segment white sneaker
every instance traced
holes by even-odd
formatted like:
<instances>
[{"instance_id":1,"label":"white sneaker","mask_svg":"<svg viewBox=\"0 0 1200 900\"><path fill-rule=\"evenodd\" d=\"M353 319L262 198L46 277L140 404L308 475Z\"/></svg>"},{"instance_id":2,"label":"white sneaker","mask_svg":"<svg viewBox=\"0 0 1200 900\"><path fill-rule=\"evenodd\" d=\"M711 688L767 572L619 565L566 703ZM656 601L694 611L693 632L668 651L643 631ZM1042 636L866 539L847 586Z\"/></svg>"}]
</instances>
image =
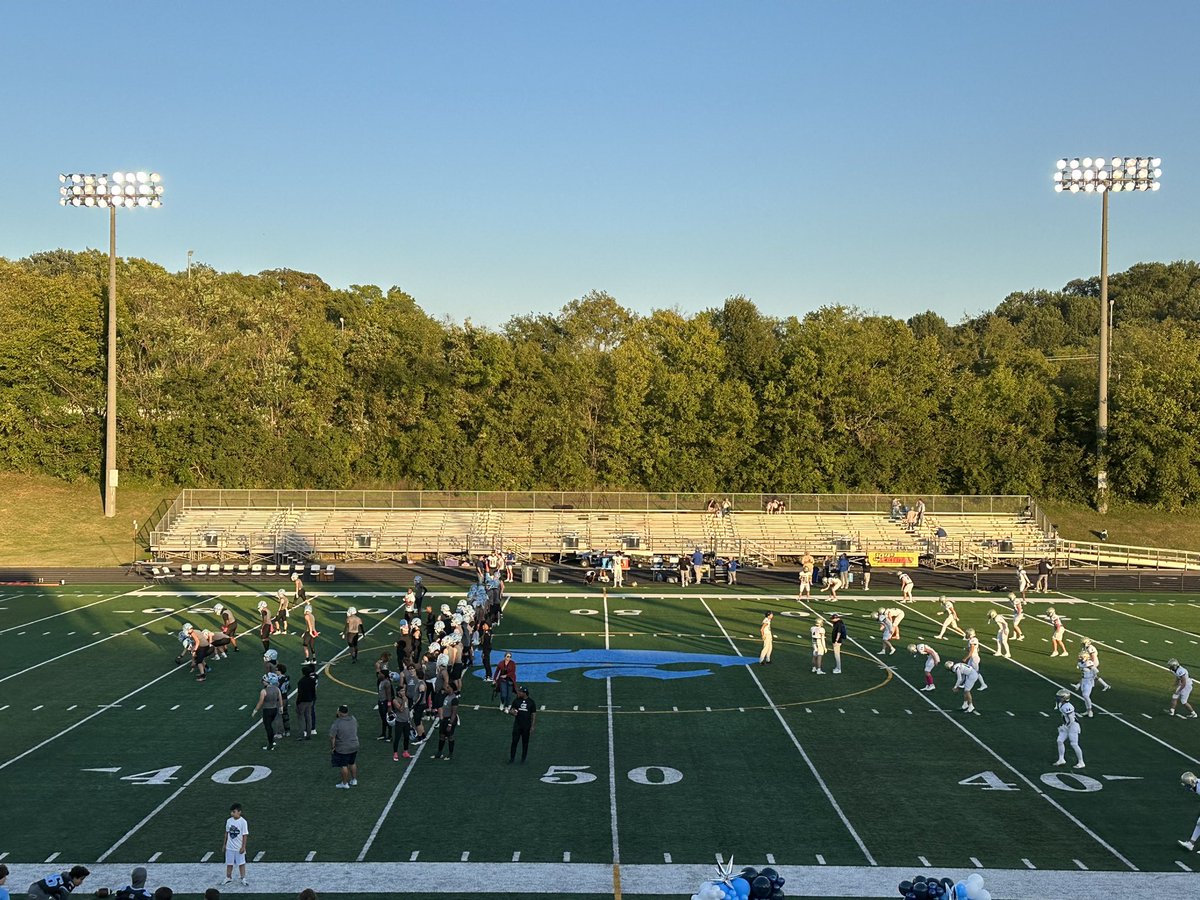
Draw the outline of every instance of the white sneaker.
<instances>
[{"instance_id":1,"label":"white sneaker","mask_svg":"<svg viewBox=\"0 0 1200 900\"><path fill-rule=\"evenodd\" d=\"M346 783L339 783L341 782L335 784L335 789L350 789L350 785Z\"/></svg>"},{"instance_id":2,"label":"white sneaker","mask_svg":"<svg viewBox=\"0 0 1200 900\"><path fill-rule=\"evenodd\" d=\"M1193 842L1189 840L1178 840L1177 843L1180 846L1189 851L1195 851L1195 846Z\"/></svg>"},{"instance_id":3,"label":"white sneaker","mask_svg":"<svg viewBox=\"0 0 1200 900\"><path fill-rule=\"evenodd\" d=\"M348 783L352 786L357 786L359 781L355 778Z\"/></svg>"},{"instance_id":4,"label":"white sneaker","mask_svg":"<svg viewBox=\"0 0 1200 900\"><path fill-rule=\"evenodd\" d=\"M928 685L920 689L924 692L930 692L936 689L936 685Z\"/></svg>"},{"instance_id":5,"label":"white sneaker","mask_svg":"<svg viewBox=\"0 0 1200 900\"><path fill-rule=\"evenodd\" d=\"M969 713L974 714L978 714L976 711L975 707L973 705L968 707L966 711Z\"/></svg>"},{"instance_id":6,"label":"white sneaker","mask_svg":"<svg viewBox=\"0 0 1200 900\"><path fill-rule=\"evenodd\" d=\"M1080 761L1073 766L1074 769L1081 769L1085 768L1085 763L1081 761Z\"/></svg>"},{"instance_id":7,"label":"white sneaker","mask_svg":"<svg viewBox=\"0 0 1200 900\"><path fill-rule=\"evenodd\" d=\"M1169 716L1174 716L1175 714L1175 710L1173 707L1172 709L1168 709L1167 712Z\"/></svg>"},{"instance_id":8,"label":"white sneaker","mask_svg":"<svg viewBox=\"0 0 1200 900\"><path fill-rule=\"evenodd\" d=\"M833 675L834 674L841 674L841 670L840 668L836 668L832 670Z\"/></svg>"},{"instance_id":9,"label":"white sneaker","mask_svg":"<svg viewBox=\"0 0 1200 900\"><path fill-rule=\"evenodd\" d=\"M234 881L231 877L227 877L220 882L222 886L230 884Z\"/></svg>"},{"instance_id":10,"label":"white sneaker","mask_svg":"<svg viewBox=\"0 0 1200 900\"><path fill-rule=\"evenodd\" d=\"M246 878L241 878L240 881L240 885L245 887L249 887L249 883Z\"/></svg>"},{"instance_id":11,"label":"white sneaker","mask_svg":"<svg viewBox=\"0 0 1200 900\"><path fill-rule=\"evenodd\" d=\"M816 673L817 671L816 667L811 667L811 671L812 673Z\"/></svg>"},{"instance_id":12,"label":"white sneaker","mask_svg":"<svg viewBox=\"0 0 1200 900\"><path fill-rule=\"evenodd\" d=\"M817 671L816 669L816 674L821 675L826 674L824 670L818 669Z\"/></svg>"},{"instance_id":13,"label":"white sneaker","mask_svg":"<svg viewBox=\"0 0 1200 900\"><path fill-rule=\"evenodd\" d=\"M882 655L880 656L886 655L886 650L881 650L876 653L876 655Z\"/></svg>"},{"instance_id":14,"label":"white sneaker","mask_svg":"<svg viewBox=\"0 0 1200 900\"><path fill-rule=\"evenodd\" d=\"M1051 657L1056 657L1059 655L1057 651L1055 651L1050 654Z\"/></svg>"},{"instance_id":15,"label":"white sneaker","mask_svg":"<svg viewBox=\"0 0 1200 900\"><path fill-rule=\"evenodd\" d=\"M968 708L968 704L964 701L961 706L960 709L965 710Z\"/></svg>"},{"instance_id":16,"label":"white sneaker","mask_svg":"<svg viewBox=\"0 0 1200 900\"><path fill-rule=\"evenodd\" d=\"M1009 659L1011 659L1011 653L1006 653L1005 655L1004 653L1004 658Z\"/></svg>"},{"instance_id":17,"label":"white sneaker","mask_svg":"<svg viewBox=\"0 0 1200 900\"><path fill-rule=\"evenodd\" d=\"M1086 711L1086 716L1090 718L1093 717L1093 710L1090 709Z\"/></svg>"},{"instance_id":18,"label":"white sneaker","mask_svg":"<svg viewBox=\"0 0 1200 900\"><path fill-rule=\"evenodd\" d=\"M1058 766L1065 765L1066 763L1065 759L1058 759L1053 765Z\"/></svg>"}]
</instances>

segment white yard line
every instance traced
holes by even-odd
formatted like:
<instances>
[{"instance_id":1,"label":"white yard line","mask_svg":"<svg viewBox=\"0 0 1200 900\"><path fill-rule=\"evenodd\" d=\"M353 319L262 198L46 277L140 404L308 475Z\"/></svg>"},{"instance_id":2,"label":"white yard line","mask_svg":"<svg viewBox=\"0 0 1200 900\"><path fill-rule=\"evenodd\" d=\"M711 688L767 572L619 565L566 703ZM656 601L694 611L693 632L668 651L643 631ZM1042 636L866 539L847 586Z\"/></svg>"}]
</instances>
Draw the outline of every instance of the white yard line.
<instances>
[{"instance_id":1,"label":"white yard line","mask_svg":"<svg viewBox=\"0 0 1200 900\"><path fill-rule=\"evenodd\" d=\"M20 628L25 628L51 619L70 614L121 598L137 594L145 589L139 588L121 594L108 597L90 603L18 625L11 626L0 630L0 635Z\"/></svg>"},{"instance_id":2,"label":"white yard line","mask_svg":"<svg viewBox=\"0 0 1200 900\"><path fill-rule=\"evenodd\" d=\"M428 738L420 743L412 759L407 761L404 772L393 791L388 801L372 829L357 857L357 862L361 863L365 858L409 777L412 773L423 751L429 742ZM395 727L401 727L398 722Z\"/></svg>"},{"instance_id":3,"label":"white yard line","mask_svg":"<svg viewBox=\"0 0 1200 900\"><path fill-rule=\"evenodd\" d=\"M877 866L876 861L834 797L831 791L784 717L782 713L768 693L751 666L744 666L745 670L749 673L762 695L796 748L827 799L870 865ZM722 622L718 619L705 599L699 598L735 653L740 657L744 655L730 636ZM633 888L626 886L630 893L637 893Z\"/></svg>"},{"instance_id":4,"label":"white yard line","mask_svg":"<svg viewBox=\"0 0 1200 900\"><path fill-rule=\"evenodd\" d=\"M42 661L24 669L1 678L0 683L30 672L71 655L85 650L122 636L139 631L147 625L188 612L201 604L195 603L181 610L162 615L147 622L107 636L98 640Z\"/></svg>"},{"instance_id":5,"label":"white yard line","mask_svg":"<svg viewBox=\"0 0 1200 900\"><path fill-rule=\"evenodd\" d=\"M262 727L257 719L255 722L195 773L169 796L98 857L98 862L103 862L170 804L226 755L251 734ZM394 609L364 632L369 634L389 619L403 606ZM350 650L346 647L339 651L325 664L325 668ZM295 689L288 694L289 699L297 693Z\"/></svg>"},{"instance_id":6,"label":"white yard line","mask_svg":"<svg viewBox=\"0 0 1200 900\"><path fill-rule=\"evenodd\" d=\"M101 707L95 712L75 722L51 737L30 748L22 753L0 764L1 770L65 735L71 731L112 708L116 708L121 703L145 689L187 667L186 663L171 669L147 683L112 702Z\"/></svg>"},{"instance_id":7,"label":"white yard line","mask_svg":"<svg viewBox=\"0 0 1200 900\"><path fill-rule=\"evenodd\" d=\"M620 853L616 788L616 778L612 687L612 680L610 676L606 681L607 725L607 742L609 777L610 821L614 886L614 894L620 896ZM603 594L605 633L605 649L610 650L609 612L607 590Z\"/></svg>"},{"instance_id":8,"label":"white yard line","mask_svg":"<svg viewBox=\"0 0 1200 900\"><path fill-rule=\"evenodd\" d=\"M880 667L891 670L894 678L912 691L932 709L967 736L990 756L1024 782L1036 793L1095 841L1134 872L1139 870L1133 863L1059 803L1032 780L1028 778L960 722L934 702L928 693L919 689L896 669L886 665L881 661L877 661ZM850 640L866 654L874 655L856 639L851 636ZM919 610L914 610L923 616Z\"/></svg>"},{"instance_id":9,"label":"white yard line","mask_svg":"<svg viewBox=\"0 0 1200 900\"><path fill-rule=\"evenodd\" d=\"M1200 634L1193 633L1185 630L1136 615L1116 608L1115 604L1108 606L1102 604L1094 601L1083 600L1064 594L1063 596L1073 599L1078 599L1083 602L1109 612L1115 612L1121 615L1136 619L1154 626L1170 630L1186 635L1191 638L1196 638L1200 639Z\"/></svg>"},{"instance_id":10,"label":"white yard line","mask_svg":"<svg viewBox=\"0 0 1200 900\"><path fill-rule=\"evenodd\" d=\"M611 892L611 867L605 863L570 862L464 863L458 861L435 863L413 861L381 863L266 862L249 866L250 888L238 888L237 895L294 894L306 886L320 894L366 896L380 891L380 885L437 885L440 894L478 897L481 884L489 891L518 895L569 896L573 894L605 895ZM1115 897L1134 896L1195 897L1195 874L1181 871L1160 872L1082 871L1073 867L1068 870L974 869L998 895L1015 900L1043 900L1047 897L1069 897L1073 900L1111 900ZM912 876L912 867L814 866L776 866L791 885L820 884L822 897L850 898L895 896L896 883ZM625 890L642 896L686 897L714 875L712 861L701 864L635 864L624 867ZM155 864L154 880L171 884L177 893L200 894L219 882L225 871L222 861L213 859L207 866L191 863ZM90 880L100 884L125 884L129 878L129 864L124 862L93 866ZM11 864L10 884L28 884L46 875L43 862Z\"/></svg>"}]
</instances>

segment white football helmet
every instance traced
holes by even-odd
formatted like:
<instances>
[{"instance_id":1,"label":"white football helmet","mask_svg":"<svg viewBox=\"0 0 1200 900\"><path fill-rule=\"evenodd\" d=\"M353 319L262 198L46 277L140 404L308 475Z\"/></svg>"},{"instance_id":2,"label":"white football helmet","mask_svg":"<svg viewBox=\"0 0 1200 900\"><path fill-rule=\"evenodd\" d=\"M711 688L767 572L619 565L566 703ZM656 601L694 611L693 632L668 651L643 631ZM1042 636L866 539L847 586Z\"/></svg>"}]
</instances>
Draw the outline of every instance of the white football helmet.
<instances>
[{"instance_id":1,"label":"white football helmet","mask_svg":"<svg viewBox=\"0 0 1200 900\"><path fill-rule=\"evenodd\" d=\"M953 661L947 660L944 664L945 668L952 671L955 664Z\"/></svg>"},{"instance_id":2,"label":"white football helmet","mask_svg":"<svg viewBox=\"0 0 1200 900\"><path fill-rule=\"evenodd\" d=\"M449 658L448 654L444 653L440 653L437 658L437 666L440 668L447 667L449 664Z\"/></svg>"},{"instance_id":3,"label":"white football helmet","mask_svg":"<svg viewBox=\"0 0 1200 900\"><path fill-rule=\"evenodd\" d=\"M1011 592L1009 592L1007 596L1007 598L1011 603L1011 601L1015 601L1017 598L1015 593Z\"/></svg>"},{"instance_id":4,"label":"white football helmet","mask_svg":"<svg viewBox=\"0 0 1200 900\"><path fill-rule=\"evenodd\" d=\"M1194 789L1196 787L1198 779L1196 775L1189 771L1185 771L1180 777L1181 784L1185 787Z\"/></svg>"},{"instance_id":5,"label":"white football helmet","mask_svg":"<svg viewBox=\"0 0 1200 900\"><path fill-rule=\"evenodd\" d=\"M216 603L213 608L214 609L214 613L220 616L223 612L225 608L222 603Z\"/></svg>"},{"instance_id":6,"label":"white football helmet","mask_svg":"<svg viewBox=\"0 0 1200 900\"><path fill-rule=\"evenodd\" d=\"M347 617L349 617L357 615L357 609L354 607L349 607L346 613Z\"/></svg>"},{"instance_id":7,"label":"white football helmet","mask_svg":"<svg viewBox=\"0 0 1200 900\"><path fill-rule=\"evenodd\" d=\"M268 649L263 656L263 660L267 662L274 662L278 660L278 651L274 649Z\"/></svg>"},{"instance_id":8,"label":"white football helmet","mask_svg":"<svg viewBox=\"0 0 1200 900\"><path fill-rule=\"evenodd\" d=\"M449 615L451 611L449 604L441 604L440 610L442 614Z\"/></svg>"},{"instance_id":9,"label":"white football helmet","mask_svg":"<svg viewBox=\"0 0 1200 900\"><path fill-rule=\"evenodd\" d=\"M194 626L190 623L185 623L183 627L184 634L191 634L194 630Z\"/></svg>"},{"instance_id":10,"label":"white football helmet","mask_svg":"<svg viewBox=\"0 0 1200 900\"><path fill-rule=\"evenodd\" d=\"M292 573L290 576L291 581L296 582L300 581L300 575L297 573Z\"/></svg>"},{"instance_id":11,"label":"white football helmet","mask_svg":"<svg viewBox=\"0 0 1200 900\"><path fill-rule=\"evenodd\" d=\"M277 598L282 599L286 599L287 595L286 590L281 588L276 593Z\"/></svg>"},{"instance_id":12,"label":"white football helmet","mask_svg":"<svg viewBox=\"0 0 1200 900\"><path fill-rule=\"evenodd\" d=\"M1066 703L1070 701L1071 695L1069 691L1063 688L1056 693L1056 699L1058 704Z\"/></svg>"},{"instance_id":13,"label":"white football helmet","mask_svg":"<svg viewBox=\"0 0 1200 900\"><path fill-rule=\"evenodd\" d=\"M914 655L918 654L918 649L916 644L910 644L906 646L908 651L909 652Z\"/></svg>"},{"instance_id":14,"label":"white football helmet","mask_svg":"<svg viewBox=\"0 0 1200 900\"><path fill-rule=\"evenodd\" d=\"M1047 615L1050 616L1054 616L1056 615L1056 611L1053 607L1049 607L1047 610Z\"/></svg>"},{"instance_id":15,"label":"white football helmet","mask_svg":"<svg viewBox=\"0 0 1200 900\"><path fill-rule=\"evenodd\" d=\"M965 629L965 634L968 639L976 637L976 632L973 627L969 627Z\"/></svg>"},{"instance_id":16,"label":"white football helmet","mask_svg":"<svg viewBox=\"0 0 1200 900\"><path fill-rule=\"evenodd\" d=\"M1166 662L1166 667L1174 673L1180 666L1179 661L1175 658L1171 658Z\"/></svg>"},{"instance_id":17,"label":"white football helmet","mask_svg":"<svg viewBox=\"0 0 1200 900\"><path fill-rule=\"evenodd\" d=\"M259 600L256 608L260 611L267 610L268 608L268 602L265 600Z\"/></svg>"},{"instance_id":18,"label":"white football helmet","mask_svg":"<svg viewBox=\"0 0 1200 900\"><path fill-rule=\"evenodd\" d=\"M434 630L436 634L441 635L445 629L445 625L443 621L439 619L434 624Z\"/></svg>"},{"instance_id":19,"label":"white football helmet","mask_svg":"<svg viewBox=\"0 0 1200 900\"><path fill-rule=\"evenodd\" d=\"M993 609L988 611L987 616L988 619L994 621L999 615L998 611Z\"/></svg>"},{"instance_id":20,"label":"white football helmet","mask_svg":"<svg viewBox=\"0 0 1200 900\"><path fill-rule=\"evenodd\" d=\"M427 652L430 653L438 653L441 649L441 644L437 641L433 641L429 646Z\"/></svg>"},{"instance_id":21,"label":"white football helmet","mask_svg":"<svg viewBox=\"0 0 1200 900\"><path fill-rule=\"evenodd\" d=\"M451 618L451 624L454 626L458 626L462 624L463 618L461 614L455 613Z\"/></svg>"}]
</instances>

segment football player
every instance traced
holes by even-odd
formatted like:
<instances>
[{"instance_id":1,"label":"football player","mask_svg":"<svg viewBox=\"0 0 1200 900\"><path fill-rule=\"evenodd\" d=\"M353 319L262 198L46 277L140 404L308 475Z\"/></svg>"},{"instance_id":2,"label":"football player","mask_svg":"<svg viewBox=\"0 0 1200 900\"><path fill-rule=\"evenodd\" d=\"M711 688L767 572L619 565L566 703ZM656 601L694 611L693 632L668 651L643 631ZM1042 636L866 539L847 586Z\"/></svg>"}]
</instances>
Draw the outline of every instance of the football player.
<instances>
[{"instance_id":1,"label":"football player","mask_svg":"<svg viewBox=\"0 0 1200 900\"><path fill-rule=\"evenodd\" d=\"M1061 617L1056 613L1055 608L1051 607L1047 609L1046 615L1052 628L1052 648L1051 657L1062 655L1067 655L1063 638L1065 630Z\"/></svg>"},{"instance_id":2,"label":"football player","mask_svg":"<svg viewBox=\"0 0 1200 900\"><path fill-rule=\"evenodd\" d=\"M1002 656L1006 658L1011 658L1009 646L1009 627L1007 619L998 611L993 609L988 612L987 616L997 629L995 638L996 648L993 652L995 656Z\"/></svg>"},{"instance_id":3,"label":"football player","mask_svg":"<svg viewBox=\"0 0 1200 900\"><path fill-rule=\"evenodd\" d=\"M945 617L938 635L936 639L944 639L945 633L948 629L955 632L962 637L966 636L960 625L955 607L953 601L943 596L939 600L941 606Z\"/></svg>"},{"instance_id":4,"label":"football player","mask_svg":"<svg viewBox=\"0 0 1200 900\"><path fill-rule=\"evenodd\" d=\"M825 674L823 667L823 657L826 652L826 632L824 619L818 617L810 630L812 645L812 672L818 674Z\"/></svg>"},{"instance_id":5,"label":"football player","mask_svg":"<svg viewBox=\"0 0 1200 900\"><path fill-rule=\"evenodd\" d=\"M237 642L238 623L232 612L220 603L214 604L214 610L221 620L221 631L229 640L230 644L235 652L239 652Z\"/></svg>"},{"instance_id":6,"label":"football player","mask_svg":"<svg viewBox=\"0 0 1200 900\"><path fill-rule=\"evenodd\" d=\"M294 589L294 606L300 606L308 602L305 588L302 579L298 573L293 573L290 577L293 583Z\"/></svg>"},{"instance_id":7,"label":"football player","mask_svg":"<svg viewBox=\"0 0 1200 900\"><path fill-rule=\"evenodd\" d=\"M912 596L914 585L912 578L906 573L902 571L898 574L901 590L901 603L907 603L912 602L913 598Z\"/></svg>"},{"instance_id":8,"label":"football player","mask_svg":"<svg viewBox=\"0 0 1200 900\"><path fill-rule=\"evenodd\" d=\"M966 628L967 646L967 654L962 661L972 667L976 672L980 691L987 690L987 685L981 673L980 666L980 643L974 628Z\"/></svg>"},{"instance_id":9,"label":"football player","mask_svg":"<svg viewBox=\"0 0 1200 900\"><path fill-rule=\"evenodd\" d=\"M315 645L315 641L319 634L315 626L315 617L313 611L313 607L311 603L306 603L304 607L304 614L305 630L302 642L305 661L316 660ZM313 599L316 599L315 594Z\"/></svg>"},{"instance_id":10,"label":"football player","mask_svg":"<svg viewBox=\"0 0 1200 900\"><path fill-rule=\"evenodd\" d=\"M264 652L270 651L270 641L274 626L270 615L268 602L265 599L258 602L257 607L260 617L260 639L262 643Z\"/></svg>"},{"instance_id":11,"label":"football player","mask_svg":"<svg viewBox=\"0 0 1200 900\"><path fill-rule=\"evenodd\" d=\"M893 639L899 640L901 636L901 624L905 616L905 611L897 607L890 608L878 608L877 614L884 614L891 620L893 628Z\"/></svg>"},{"instance_id":12,"label":"football player","mask_svg":"<svg viewBox=\"0 0 1200 900\"><path fill-rule=\"evenodd\" d=\"M230 639L222 633L217 634L207 629L203 629L202 634L212 648L212 659L218 660L227 658L227 652L225 648L230 644Z\"/></svg>"},{"instance_id":13,"label":"football player","mask_svg":"<svg viewBox=\"0 0 1200 900\"><path fill-rule=\"evenodd\" d=\"M1194 773L1190 772L1184 772L1180 779L1182 787L1189 792L1195 794L1200 794L1200 781ZM1178 840L1177 842L1180 846L1189 851L1195 851L1197 842L1200 841L1200 818L1198 818L1190 838L1187 840Z\"/></svg>"},{"instance_id":14,"label":"football player","mask_svg":"<svg viewBox=\"0 0 1200 900\"><path fill-rule=\"evenodd\" d=\"M1188 702L1192 688L1192 681L1187 669L1182 666L1177 659L1171 658L1167 663L1167 667L1175 676L1176 682L1168 714L1174 717L1177 705L1181 703L1191 714L1185 718L1197 718L1197 713L1193 706Z\"/></svg>"},{"instance_id":15,"label":"football player","mask_svg":"<svg viewBox=\"0 0 1200 900\"><path fill-rule=\"evenodd\" d=\"M278 611L274 619L275 631L284 635L289 635L290 602L285 590L281 588L277 591Z\"/></svg>"},{"instance_id":16,"label":"football player","mask_svg":"<svg viewBox=\"0 0 1200 900\"><path fill-rule=\"evenodd\" d=\"M213 650L211 639L205 637L205 632L196 629L189 623L184 625L184 630L190 637L192 641L192 654L197 673L196 682L202 682L206 681L207 657L212 654Z\"/></svg>"},{"instance_id":17,"label":"football player","mask_svg":"<svg viewBox=\"0 0 1200 900\"><path fill-rule=\"evenodd\" d=\"M1110 685L1100 676L1099 667L1098 650L1089 637L1083 637L1082 640L1081 652L1086 654L1090 660L1095 673L1095 681L1100 684L1102 691L1106 691L1110 689Z\"/></svg>"},{"instance_id":18,"label":"football player","mask_svg":"<svg viewBox=\"0 0 1200 900\"><path fill-rule=\"evenodd\" d=\"M1057 692L1056 697L1056 708L1062 717L1062 721L1057 730L1057 738L1058 758L1054 765L1066 765L1065 746L1068 741L1077 759L1074 769L1081 769L1085 767L1083 754L1078 741L1080 731L1080 727L1074 706L1070 701L1071 693L1064 689Z\"/></svg>"},{"instance_id":19,"label":"football player","mask_svg":"<svg viewBox=\"0 0 1200 900\"><path fill-rule=\"evenodd\" d=\"M889 655L895 653L895 648L890 644L894 634L894 626L892 620L886 613L881 611L876 617L880 624L880 628L882 635L882 645L881 650L877 652L877 655Z\"/></svg>"},{"instance_id":20,"label":"football player","mask_svg":"<svg viewBox=\"0 0 1200 900\"><path fill-rule=\"evenodd\" d=\"M834 659L833 674L841 674L841 650L848 637L846 627L840 614L835 612L831 616L830 626L831 630L830 636Z\"/></svg>"},{"instance_id":21,"label":"football player","mask_svg":"<svg viewBox=\"0 0 1200 900\"><path fill-rule=\"evenodd\" d=\"M350 651L352 663L357 663L358 655L358 645L363 633L363 623L356 608L352 606L347 609L345 626L342 635Z\"/></svg>"},{"instance_id":22,"label":"football player","mask_svg":"<svg viewBox=\"0 0 1200 900\"><path fill-rule=\"evenodd\" d=\"M1024 635L1020 627L1020 623L1024 618L1024 600L1012 593L1009 593L1008 598L1013 610L1012 617L1012 630L1013 638L1018 641L1024 641Z\"/></svg>"},{"instance_id":23,"label":"football player","mask_svg":"<svg viewBox=\"0 0 1200 900\"><path fill-rule=\"evenodd\" d=\"M1080 671L1080 681L1071 686L1079 691L1085 703L1085 714L1088 718L1093 716L1092 703L1090 699L1096 680L1096 670L1087 653L1081 651L1077 659L1077 665Z\"/></svg>"},{"instance_id":24,"label":"football player","mask_svg":"<svg viewBox=\"0 0 1200 900\"><path fill-rule=\"evenodd\" d=\"M914 655L925 655L924 674L926 685L921 690L927 692L935 690L935 686L932 674L933 669L939 664L940 660L939 656L933 648L923 643L908 644L907 650Z\"/></svg>"},{"instance_id":25,"label":"football player","mask_svg":"<svg viewBox=\"0 0 1200 900\"><path fill-rule=\"evenodd\" d=\"M965 663L947 660L944 666L955 674L956 679L953 692L963 691L964 701L961 708L967 713L978 714L973 704L972 691L978 680L978 671Z\"/></svg>"},{"instance_id":26,"label":"football player","mask_svg":"<svg viewBox=\"0 0 1200 900\"><path fill-rule=\"evenodd\" d=\"M1018 592L1023 601L1031 585L1031 582L1023 566L1018 568L1017 578L1018 582Z\"/></svg>"}]
</instances>

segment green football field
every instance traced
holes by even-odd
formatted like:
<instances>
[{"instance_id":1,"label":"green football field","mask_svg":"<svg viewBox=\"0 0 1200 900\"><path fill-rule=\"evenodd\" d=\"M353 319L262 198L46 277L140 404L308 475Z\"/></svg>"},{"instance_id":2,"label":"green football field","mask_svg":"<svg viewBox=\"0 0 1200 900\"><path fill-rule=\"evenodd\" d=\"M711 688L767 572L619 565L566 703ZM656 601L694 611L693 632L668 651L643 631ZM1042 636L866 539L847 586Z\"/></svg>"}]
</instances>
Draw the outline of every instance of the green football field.
<instances>
[{"instance_id":1,"label":"green football field","mask_svg":"<svg viewBox=\"0 0 1200 900\"><path fill-rule=\"evenodd\" d=\"M1174 842L1189 835L1200 807L1178 784L1181 771L1200 768L1200 722L1166 715L1174 679L1162 664L1173 655L1200 674L1200 602L1192 595L1046 595L1033 602L1011 660L992 658L987 610L999 607L996 594L955 595L962 623L979 629L988 691L976 691L977 716L962 713L950 673L939 668L935 692L923 693L922 662L902 650L906 643L934 638L940 625L933 594L907 607L896 654L881 659L874 609L897 599L885 592L849 592L837 603L703 589L610 592L547 588L509 595L493 658L513 649L520 679L541 708L527 764L508 765L510 725L481 678L468 679L454 760L434 760L432 741L398 764L378 735L372 661L395 642L400 594L391 586L324 592L316 601L322 671L317 704L321 741L288 740L268 754L254 710L261 672L261 646L251 629L256 601L279 586L143 587L0 587L0 789L5 811L0 858L13 869L9 889L80 861L97 869L91 882L116 884L134 864L149 864L153 881L198 894L222 878L221 832L230 802L241 802L250 825L250 887L228 892L291 895L308 885L323 893L615 897L688 896L724 861L777 868L788 877L787 896L888 897L899 880L921 871L962 878L978 870L996 897L1105 896L1124 885L1174 884L1200 865ZM1096 716L1082 721L1086 769L1056 768L1054 692L1075 680L1074 656L1084 633L1097 643L1110 692L1095 692ZM216 599L235 611L243 627L242 647L200 685L175 661L182 622L214 627ZM358 788L338 792L324 734L339 703L351 704L363 738ZM841 675L811 673L808 627L837 608L847 620L852 645ZM350 664L337 633L348 605L356 605L370 630L359 665ZM1050 658L1049 626L1036 618L1052 603L1067 621L1069 658ZM776 610L774 664L758 666L759 621ZM295 677L302 654L295 634L274 642ZM944 659L964 656L961 637L932 642ZM434 592L453 605L462 592Z\"/></svg>"}]
</instances>

